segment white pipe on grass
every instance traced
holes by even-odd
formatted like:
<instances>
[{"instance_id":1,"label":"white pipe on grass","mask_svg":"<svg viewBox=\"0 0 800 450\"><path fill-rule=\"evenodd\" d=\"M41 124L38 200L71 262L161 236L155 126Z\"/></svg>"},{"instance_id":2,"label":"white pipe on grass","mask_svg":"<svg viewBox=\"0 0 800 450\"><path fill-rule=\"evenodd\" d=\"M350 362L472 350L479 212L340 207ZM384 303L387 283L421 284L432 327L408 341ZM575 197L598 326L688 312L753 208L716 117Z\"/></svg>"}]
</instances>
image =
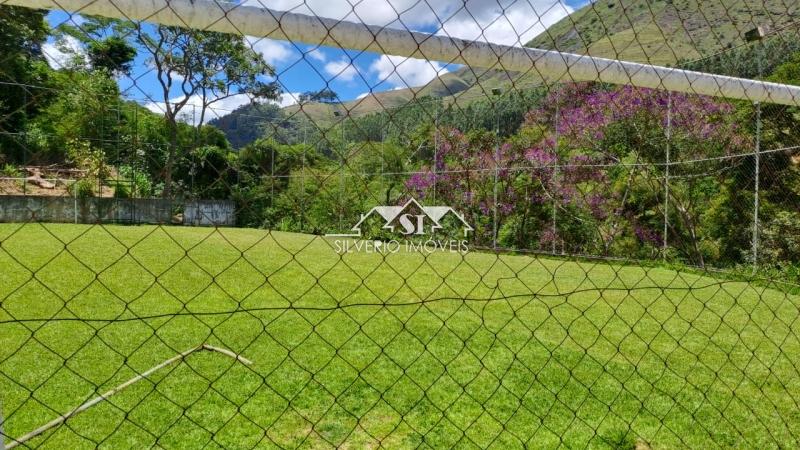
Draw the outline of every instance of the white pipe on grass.
<instances>
[{"instance_id":1,"label":"white pipe on grass","mask_svg":"<svg viewBox=\"0 0 800 450\"><path fill-rule=\"evenodd\" d=\"M206 350L219 353L227 356L247 365L253 365L251 361L229 350L204 344L185 351L170 358L138 375L102 394L89 400L68 412L26 434L16 439L11 438L11 441L5 446L6 450L10 450L47 431L63 423L68 419L98 404L133 384L146 378L161 369L183 359L197 351L202 350ZM0 432L0 449L3 444L1 429Z\"/></svg>"},{"instance_id":2,"label":"white pipe on grass","mask_svg":"<svg viewBox=\"0 0 800 450\"><path fill-rule=\"evenodd\" d=\"M115 18L141 20L154 23L227 33L293 41L313 45L323 45L407 57L411 57L524 73L537 73L549 81L595 81L758 102L800 106L800 87L696 72L664 67L561 52L500 45L324 18L214 0L0 0L0 4L66 11Z\"/></svg>"}]
</instances>

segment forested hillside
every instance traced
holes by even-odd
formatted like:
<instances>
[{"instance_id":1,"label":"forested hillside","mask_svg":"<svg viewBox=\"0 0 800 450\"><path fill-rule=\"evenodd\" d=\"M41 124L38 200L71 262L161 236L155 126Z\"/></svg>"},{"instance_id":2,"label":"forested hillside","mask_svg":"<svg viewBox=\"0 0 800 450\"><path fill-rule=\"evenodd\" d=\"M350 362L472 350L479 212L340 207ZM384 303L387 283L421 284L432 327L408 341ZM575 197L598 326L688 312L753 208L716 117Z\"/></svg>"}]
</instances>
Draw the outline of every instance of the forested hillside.
<instances>
[{"instance_id":1,"label":"forested hillside","mask_svg":"<svg viewBox=\"0 0 800 450\"><path fill-rule=\"evenodd\" d=\"M717 1L689 0L598 0L588 5L557 23L531 41L527 46L663 65L671 65L680 60L687 60L705 57L744 43L745 33L758 26L771 30L783 29L800 19L800 3L777 0L754 1L746 0L721 0Z\"/></svg>"}]
</instances>

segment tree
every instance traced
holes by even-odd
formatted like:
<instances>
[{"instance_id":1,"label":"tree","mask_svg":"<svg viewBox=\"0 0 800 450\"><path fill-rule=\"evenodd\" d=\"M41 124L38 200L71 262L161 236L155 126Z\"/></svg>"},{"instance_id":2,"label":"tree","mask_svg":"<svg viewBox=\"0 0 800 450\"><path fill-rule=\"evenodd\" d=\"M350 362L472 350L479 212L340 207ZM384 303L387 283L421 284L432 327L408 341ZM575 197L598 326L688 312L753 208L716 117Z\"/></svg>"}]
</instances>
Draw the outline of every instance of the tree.
<instances>
[{"instance_id":1,"label":"tree","mask_svg":"<svg viewBox=\"0 0 800 450\"><path fill-rule=\"evenodd\" d=\"M155 70L157 80L161 88L161 96L169 132L170 146L164 170L164 196L171 195L172 174L177 150L177 124L182 110L191 102L199 108L198 126L204 124L206 112L213 104L236 95L250 95L255 98L277 99L278 89L276 83L263 81L262 77L274 75L274 69L240 37L220 33L185 29L159 25L153 32L140 23L131 27L132 34L149 56L149 62ZM179 92L177 98L173 97L175 90Z\"/></svg>"},{"instance_id":2,"label":"tree","mask_svg":"<svg viewBox=\"0 0 800 450\"><path fill-rule=\"evenodd\" d=\"M131 65L137 54L136 49L130 45L121 38L117 36L112 36L106 39L90 42L88 50L88 54L91 65L94 69L102 69L107 71L111 74L123 74L128 75L131 70Z\"/></svg>"},{"instance_id":3,"label":"tree","mask_svg":"<svg viewBox=\"0 0 800 450\"><path fill-rule=\"evenodd\" d=\"M270 138L262 138L248 145L239 152L237 163L239 182L234 193L239 213L237 218L243 226L274 226L278 217L285 218L301 216L308 196L295 190L292 195L285 195L286 191L298 176L304 178L305 170L317 165L321 158L312 147L301 144L293 145L283 145ZM301 221L297 221L294 229L298 231ZM276 203L281 203L281 208L276 208ZM280 202L276 200L280 198L284 199Z\"/></svg>"},{"instance_id":4,"label":"tree","mask_svg":"<svg viewBox=\"0 0 800 450\"><path fill-rule=\"evenodd\" d=\"M168 26L160 26L92 17L78 29L67 30L72 34L84 32L83 41L88 44L90 57L93 63L117 72L128 70L133 50L146 56L146 64L153 69L158 88L157 100L163 110L169 146L163 166L164 196L172 195L173 174L179 151L179 123L186 108L191 106L198 113L195 117L194 125L199 128L204 124L207 112L214 104L237 95L248 95L254 98L276 99L279 91L276 82L266 81L266 77L274 76L274 71L243 37L227 34Z\"/></svg>"},{"instance_id":5,"label":"tree","mask_svg":"<svg viewBox=\"0 0 800 450\"><path fill-rule=\"evenodd\" d=\"M300 95L298 99L299 103L302 104L318 102L323 103L335 103L339 102L338 94L334 91L328 88L324 88L318 91L308 91Z\"/></svg>"},{"instance_id":6,"label":"tree","mask_svg":"<svg viewBox=\"0 0 800 450\"><path fill-rule=\"evenodd\" d=\"M67 23L58 26L58 34L69 36L76 39L86 47L86 52L92 69L105 71L110 75L129 75L132 68L132 64L138 52L134 46L122 36L128 31L126 23L117 20L94 16L89 16L78 26Z\"/></svg>"},{"instance_id":7,"label":"tree","mask_svg":"<svg viewBox=\"0 0 800 450\"><path fill-rule=\"evenodd\" d=\"M52 74L49 84L57 93L49 104L42 107L36 117L29 120L26 135L32 140L26 144L28 149L36 152L35 157L39 162L61 162L65 158L64 150L68 142L79 140L90 142L93 147L114 155L118 150L120 136L127 134L126 121L122 114L122 104L117 83L102 72L63 72L59 71ZM43 142L35 142L31 139L35 136L44 136Z\"/></svg>"},{"instance_id":8,"label":"tree","mask_svg":"<svg viewBox=\"0 0 800 450\"><path fill-rule=\"evenodd\" d=\"M8 151L16 154L25 149L22 143L12 135L23 130L29 116L33 114L38 107L42 92L27 88L22 85L41 85L47 77L48 68L41 51L41 46L47 38L48 28L44 18L45 12L26 8L5 6L0 5L0 130L5 132L0 138L0 159ZM18 160L20 155L14 155Z\"/></svg>"}]
</instances>

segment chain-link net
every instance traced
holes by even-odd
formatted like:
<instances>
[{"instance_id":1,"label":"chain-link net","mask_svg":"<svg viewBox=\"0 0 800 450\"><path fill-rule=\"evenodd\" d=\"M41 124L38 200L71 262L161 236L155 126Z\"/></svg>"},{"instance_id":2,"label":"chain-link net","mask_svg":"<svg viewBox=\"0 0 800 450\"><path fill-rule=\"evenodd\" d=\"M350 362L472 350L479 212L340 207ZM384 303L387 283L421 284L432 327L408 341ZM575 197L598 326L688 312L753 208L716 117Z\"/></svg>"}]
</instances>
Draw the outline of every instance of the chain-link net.
<instances>
[{"instance_id":1,"label":"chain-link net","mask_svg":"<svg viewBox=\"0 0 800 450\"><path fill-rule=\"evenodd\" d=\"M800 109L800 6L788 1L505 0L501 1L331 0L0 0L0 448L687 448L794 448L800 445Z\"/></svg>"}]
</instances>

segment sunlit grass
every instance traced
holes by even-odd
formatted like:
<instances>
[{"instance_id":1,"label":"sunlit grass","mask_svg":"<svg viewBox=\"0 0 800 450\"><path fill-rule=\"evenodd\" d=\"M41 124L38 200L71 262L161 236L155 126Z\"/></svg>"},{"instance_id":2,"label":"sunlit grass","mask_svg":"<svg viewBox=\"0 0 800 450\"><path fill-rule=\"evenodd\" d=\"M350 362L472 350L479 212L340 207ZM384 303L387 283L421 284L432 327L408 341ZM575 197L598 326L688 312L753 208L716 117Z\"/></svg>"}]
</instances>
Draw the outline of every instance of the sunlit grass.
<instances>
[{"instance_id":1,"label":"sunlit grass","mask_svg":"<svg viewBox=\"0 0 800 450\"><path fill-rule=\"evenodd\" d=\"M234 350L255 363L249 367L219 354L198 351L27 444L44 448L219 448L328 447L369 448L534 447L623 447L641 439L655 448L794 447L800 434L800 377L796 366L800 351L797 297L764 287L664 269L472 252L468 254L336 254L330 241L312 236L255 230L61 225L0 225L0 392L7 436L18 437L104 391L185 350L206 343Z\"/></svg>"}]
</instances>

